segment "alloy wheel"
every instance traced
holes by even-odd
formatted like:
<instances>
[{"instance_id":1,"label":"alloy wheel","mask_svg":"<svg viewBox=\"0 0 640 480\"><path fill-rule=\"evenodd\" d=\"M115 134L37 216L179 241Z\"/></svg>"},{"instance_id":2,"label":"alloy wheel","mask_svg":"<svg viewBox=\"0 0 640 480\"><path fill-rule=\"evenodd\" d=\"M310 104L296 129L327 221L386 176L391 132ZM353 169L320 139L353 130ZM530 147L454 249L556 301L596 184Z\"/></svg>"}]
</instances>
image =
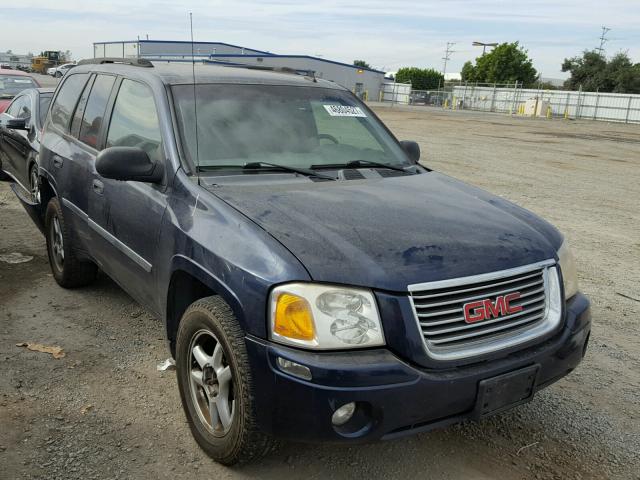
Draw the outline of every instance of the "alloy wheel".
<instances>
[{"instance_id":1,"label":"alloy wheel","mask_svg":"<svg viewBox=\"0 0 640 480\"><path fill-rule=\"evenodd\" d=\"M62 271L64 264L64 241L60 224L58 216L53 216L51 224L51 233L53 259L58 270Z\"/></svg>"},{"instance_id":2,"label":"alloy wheel","mask_svg":"<svg viewBox=\"0 0 640 480\"><path fill-rule=\"evenodd\" d=\"M191 398L200 420L207 429L215 436L225 436L232 426L235 412L235 393L233 375L229 365L222 345L214 335L209 330L200 330L194 335L189 348L190 356L189 366L190 370L189 379Z\"/></svg>"}]
</instances>

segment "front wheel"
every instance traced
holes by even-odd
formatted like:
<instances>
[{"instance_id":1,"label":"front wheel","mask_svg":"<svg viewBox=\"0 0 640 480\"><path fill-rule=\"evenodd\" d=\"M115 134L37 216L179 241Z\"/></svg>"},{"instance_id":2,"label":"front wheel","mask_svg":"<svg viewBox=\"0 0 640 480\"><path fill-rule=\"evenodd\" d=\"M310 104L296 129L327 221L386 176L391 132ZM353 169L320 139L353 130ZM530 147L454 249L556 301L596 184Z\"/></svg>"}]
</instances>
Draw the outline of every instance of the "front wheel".
<instances>
[{"instance_id":1,"label":"front wheel","mask_svg":"<svg viewBox=\"0 0 640 480\"><path fill-rule=\"evenodd\" d=\"M58 71L56 72L55 72L54 76L56 77L54 78L58 78L62 77L62 73Z\"/></svg>"},{"instance_id":2,"label":"front wheel","mask_svg":"<svg viewBox=\"0 0 640 480\"><path fill-rule=\"evenodd\" d=\"M195 302L187 309L180 322L176 346L177 379L183 406L192 434L202 449L217 462L227 465L242 463L263 455L273 447L272 439L258 429L254 407L253 386L252 377L242 330L228 305L218 297L208 297Z\"/></svg>"},{"instance_id":3,"label":"front wheel","mask_svg":"<svg viewBox=\"0 0 640 480\"><path fill-rule=\"evenodd\" d=\"M59 285L65 288L74 288L89 284L96 278L97 266L92 262L80 260L74 247L74 237L65 221L59 201L54 197L48 203L45 218L45 231L48 256L50 265L54 278Z\"/></svg>"}]
</instances>

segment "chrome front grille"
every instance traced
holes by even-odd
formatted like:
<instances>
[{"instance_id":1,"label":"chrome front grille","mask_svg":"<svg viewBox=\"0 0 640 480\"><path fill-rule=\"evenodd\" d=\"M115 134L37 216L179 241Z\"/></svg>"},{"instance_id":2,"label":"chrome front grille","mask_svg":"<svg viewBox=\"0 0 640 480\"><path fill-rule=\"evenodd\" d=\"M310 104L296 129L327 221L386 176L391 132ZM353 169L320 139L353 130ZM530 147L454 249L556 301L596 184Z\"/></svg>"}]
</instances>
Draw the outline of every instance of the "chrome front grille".
<instances>
[{"instance_id":1,"label":"chrome front grille","mask_svg":"<svg viewBox=\"0 0 640 480\"><path fill-rule=\"evenodd\" d=\"M409 286L410 298L419 327L423 336L427 353L437 359L457 359L479 355L522 343L555 329L560 322L561 314L559 282L554 260L499 272ZM511 311L491 315L485 319L470 323L465 320L465 304L470 313L485 312L485 306L481 302L488 299L497 309L497 298L517 293L520 297L510 302Z\"/></svg>"}]
</instances>

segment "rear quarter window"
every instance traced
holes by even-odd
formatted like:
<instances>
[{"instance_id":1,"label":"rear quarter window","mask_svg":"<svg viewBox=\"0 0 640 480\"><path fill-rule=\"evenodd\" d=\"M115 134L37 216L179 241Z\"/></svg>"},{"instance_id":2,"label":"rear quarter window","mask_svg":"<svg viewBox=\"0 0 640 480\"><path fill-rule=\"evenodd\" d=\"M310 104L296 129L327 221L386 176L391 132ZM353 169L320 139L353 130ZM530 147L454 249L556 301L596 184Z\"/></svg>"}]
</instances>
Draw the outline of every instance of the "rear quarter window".
<instances>
[{"instance_id":1,"label":"rear quarter window","mask_svg":"<svg viewBox=\"0 0 640 480\"><path fill-rule=\"evenodd\" d=\"M89 74L75 74L67 77L56 96L53 104L51 108L51 121L54 126L59 129L66 132L71 118L78 100L88 79Z\"/></svg>"}]
</instances>

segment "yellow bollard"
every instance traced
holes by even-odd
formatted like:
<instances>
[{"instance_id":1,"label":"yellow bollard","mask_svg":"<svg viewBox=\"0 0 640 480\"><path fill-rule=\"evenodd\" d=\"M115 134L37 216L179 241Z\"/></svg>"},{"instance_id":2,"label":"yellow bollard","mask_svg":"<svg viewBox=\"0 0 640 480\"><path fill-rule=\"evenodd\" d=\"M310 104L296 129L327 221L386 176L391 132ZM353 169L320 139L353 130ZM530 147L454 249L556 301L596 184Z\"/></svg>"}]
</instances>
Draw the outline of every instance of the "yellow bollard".
<instances>
[{"instance_id":1,"label":"yellow bollard","mask_svg":"<svg viewBox=\"0 0 640 480\"><path fill-rule=\"evenodd\" d=\"M364 95L364 101L368 101L368 92L369 91L365 90Z\"/></svg>"},{"instance_id":2,"label":"yellow bollard","mask_svg":"<svg viewBox=\"0 0 640 480\"><path fill-rule=\"evenodd\" d=\"M445 99L443 106L444 109L447 109L448 107L448 99Z\"/></svg>"},{"instance_id":3,"label":"yellow bollard","mask_svg":"<svg viewBox=\"0 0 640 480\"><path fill-rule=\"evenodd\" d=\"M546 117L547 119L551 119L552 117L552 110L550 106L547 107Z\"/></svg>"},{"instance_id":4,"label":"yellow bollard","mask_svg":"<svg viewBox=\"0 0 640 480\"><path fill-rule=\"evenodd\" d=\"M455 95L452 99L452 110L456 110L456 98Z\"/></svg>"},{"instance_id":5,"label":"yellow bollard","mask_svg":"<svg viewBox=\"0 0 640 480\"><path fill-rule=\"evenodd\" d=\"M564 114L564 118L566 121L569 117L569 115L568 108L565 108Z\"/></svg>"}]
</instances>

